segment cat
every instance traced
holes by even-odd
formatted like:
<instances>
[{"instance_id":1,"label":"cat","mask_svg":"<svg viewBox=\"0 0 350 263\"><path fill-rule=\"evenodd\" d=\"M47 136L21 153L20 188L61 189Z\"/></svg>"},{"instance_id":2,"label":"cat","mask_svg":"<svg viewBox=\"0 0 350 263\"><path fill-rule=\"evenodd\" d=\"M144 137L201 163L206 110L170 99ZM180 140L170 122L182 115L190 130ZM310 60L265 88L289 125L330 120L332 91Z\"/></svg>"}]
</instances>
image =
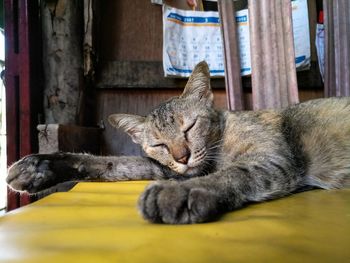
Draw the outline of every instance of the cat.
<instances>
[{"instance_id":1,"label":"cat","mask_svg":"<svg viewBox=\"0 0 350 263\"><path fill-rule=\"evenodd\" d=\"M350 98L333 98L312 100L282 109L253 111L241 111L233 112L214 109L208 65L202 61L194 69L181 95L170 99L157 107L146 117L127 114L112 114L108 119L111 125L125 131L135 143L140 144L148 157L116 156L107 157L68 153L30 155L13 164L8 171L7 183L15 190L36 193L68 181L111 181L134 180L157 180L148 186L140 196L138 206L143 217L151 222L158 223L180 224L199 223L217 219L223 213L241 208L250 203L274 199L286 196L306 188L317 188L330 189L350 186Z\"/></svg>"}]
</instances>

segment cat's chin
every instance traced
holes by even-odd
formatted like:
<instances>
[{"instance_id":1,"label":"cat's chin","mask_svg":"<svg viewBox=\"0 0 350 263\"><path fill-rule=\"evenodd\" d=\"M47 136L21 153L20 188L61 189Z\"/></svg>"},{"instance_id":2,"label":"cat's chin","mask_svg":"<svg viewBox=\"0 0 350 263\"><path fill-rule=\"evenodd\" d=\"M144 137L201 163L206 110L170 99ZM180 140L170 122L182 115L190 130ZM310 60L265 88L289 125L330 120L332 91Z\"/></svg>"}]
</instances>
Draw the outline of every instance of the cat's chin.
<instances>
[{"instance_id":1,"label":"cat's chin","mask_svg":"<svg viewBox=\"0 0 350 263\"><path fill-rule=\"evenodd\" d=\"M185 165L183 164L177 163L176 168L175 166L173 170L179 174L184 176L188 176L193 177L198 176L203 174L202 171L202 166L197 164L196 165L186 164Z\"/></svg>"},{"instance_id":2,"label":"cat's chin","mask_svg":"<svg viewBox=\"0 0 350 263\"><path fill-rule=\"evenodd\" d=\"M182 171L178 173L185 176L190 176L192 177L200 175L201 170L198 166L194 167L186 166L187 167L183 167Z\"/></svg>"}]
</instances>

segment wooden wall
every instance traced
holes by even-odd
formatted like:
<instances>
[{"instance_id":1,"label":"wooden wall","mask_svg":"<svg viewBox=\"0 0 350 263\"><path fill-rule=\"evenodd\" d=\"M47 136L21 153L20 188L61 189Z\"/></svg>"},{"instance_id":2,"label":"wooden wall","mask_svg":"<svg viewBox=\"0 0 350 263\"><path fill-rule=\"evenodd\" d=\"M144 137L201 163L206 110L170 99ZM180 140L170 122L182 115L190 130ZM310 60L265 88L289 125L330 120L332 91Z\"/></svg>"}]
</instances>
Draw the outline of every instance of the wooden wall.
<instances>
[{"instance_id":1,"label":"wooden wall","mask_svg":"<svg viewBox=\"0 0 350 263\"><path fill-rule=\"evenodd\" d=\"M103 0L100 7L101 9L99 33L99 59L104 60L141 61L162 61L162 10L160 5L152 5L149 0L136 0L132 1L124 0Z\"/></svg>"}]
</instances>

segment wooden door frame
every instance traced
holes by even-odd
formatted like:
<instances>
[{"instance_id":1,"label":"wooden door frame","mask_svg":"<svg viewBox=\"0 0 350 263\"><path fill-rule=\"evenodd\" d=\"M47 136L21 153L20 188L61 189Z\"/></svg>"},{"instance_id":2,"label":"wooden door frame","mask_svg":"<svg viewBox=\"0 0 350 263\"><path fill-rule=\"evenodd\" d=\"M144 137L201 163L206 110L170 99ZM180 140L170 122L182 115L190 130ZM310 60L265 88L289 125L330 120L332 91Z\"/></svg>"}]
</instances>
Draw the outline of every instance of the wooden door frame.
<instances>
[{"instance_id":1,"label":"wooden door frame","mask_svg":"<svg viewBox=\"0 0 350 263\"><path fill-rule=\"evenodd\" d=\"M42 112L42 83L41 78L42 74L41 51L41 27L39 17L39 10L38 1L24 0L4 0L5 20L5 76L6 98L7 140L7 163L10 165L21 157L37 151L37 135L36 128L39 120L39 113ZM7 211L12 210L18 207L29 203L30 199L29 195L16 193L8 189L8 198Z\"/></svg>"}]
</instances>

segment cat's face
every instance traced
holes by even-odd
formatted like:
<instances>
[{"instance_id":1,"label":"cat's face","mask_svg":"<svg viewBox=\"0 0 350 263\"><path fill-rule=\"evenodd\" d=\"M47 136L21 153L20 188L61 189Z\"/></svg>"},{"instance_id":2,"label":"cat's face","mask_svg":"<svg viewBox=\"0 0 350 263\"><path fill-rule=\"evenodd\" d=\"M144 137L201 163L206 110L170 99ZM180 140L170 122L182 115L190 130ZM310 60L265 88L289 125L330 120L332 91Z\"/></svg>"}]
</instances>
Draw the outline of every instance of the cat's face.
<instances>
[{"instance_id":1,"label":"cat's face","mask_svg":"<svg viewBox=\"0 0 350 263\"><path fill-rule=\"evenodd\" d=\"M182 95L171 99L152 111L147 117L138 116L126 114L114 114L109 117L110 123L116 127L121 128L125 131L132 137L133 141L140 144L147 155L180 174L193 175L197 175L205 172L206 167L213 161L213 153L218 140L220 130L217 122L216 113L212 108L213 96L210 87L209 69L206 63L202 62L196 66L188 82Z\"/></svg>"}]
</instances>

